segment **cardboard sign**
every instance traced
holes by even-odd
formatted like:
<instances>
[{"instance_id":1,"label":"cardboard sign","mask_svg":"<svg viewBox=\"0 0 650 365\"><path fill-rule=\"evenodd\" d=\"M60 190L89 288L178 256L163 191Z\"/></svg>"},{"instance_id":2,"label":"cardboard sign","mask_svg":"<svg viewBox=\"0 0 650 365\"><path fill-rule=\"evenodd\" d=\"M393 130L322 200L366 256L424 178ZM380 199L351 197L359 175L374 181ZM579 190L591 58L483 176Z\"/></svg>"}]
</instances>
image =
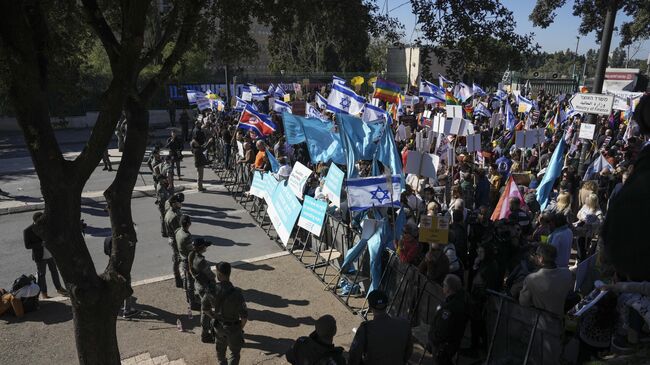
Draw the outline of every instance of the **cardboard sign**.
<instances>
[{"instance_id":1,"label":"cardboard sign","mask_svg":"<svg viewBox=\"0 0 650 365\"><path fill-rule=\"evenodd\" d=\"M578 137L584 139L592 140L594 136L596 126L594 125L596 124L585 123L581 123Z\"/></svg>"},{"instance_id":2,"label":"cardboard sign","mask_svg":"<svg viewBox=\"0 0 650 365\"><path fill-rule=\"evenodd\" d=\"M501 114L496 112L492 114L490 121L490 128L495 128L499 126L501 119Z\"/></svg>"},{"instance_id":3,"label":"cardboard sign","mask_svg":"<svg viewBox=\"0 0 650 365\"><path fill-rule=\"evenodd\" d=\"M296 162L288 179L288 187L299 199L303 199L303 193L304 187L309 177L313 171L301 163L300 162Z\"/></svg>"},{"instance_id":4,"label":"cardboard sign","mask_svg":"<svg viewBox=\"0 0 650 365\"><path fill-rule=\"evenodd\" d=\"M241 99L248 102L252 101L252 94L251 92L243 91L242 94Z\"/></svg>"},{"instance_id":5,"label":"cardboard sign","mask_svg":"<svg viewBox=\"0 0 650 365\"><path fill-rule=\"evenodd\" d=\"M440 160L439 156L435 155L436 154L423 153L415 151L408 151L407 164L405 169L405 173L410 174L414 174L420 176L424 176L434 178L437 176L436 172L439 168Z\"/></svg>"},{"instance_id":6,"label":"cardboard sign","mask_svg":"<svg viewBox=\"0 0 650 365\"><path fill-rule=\"evenodd\" d=\"M253 174L253 178L250 189L249 194L260 198L264 198L265 196L265 189L264 191L265 186L263 181L262 178L262 173L258 171L254 171Z\"/></svg>"},{"instance_id":7,"label":"cardboard sign","mask_svg":"<svg viewBox=\"0 0 650 365\"><path fill-rule=\"evenodd\" d=\"M320 237L327 208L327 203L323 201L317 200L310 196L306 196L303 205L298 222L298 226L305 229L314 235Z\"/></svg>"},{"instance_id":8,"label":"cardboard sign","mask_svg":"<svg viewBox=\"0 0 650 365\"><path fill-rule=\"evenodd\" d=\"M472 134L467 136L467 152L472 152L481 151L481 135L479 134Z\"/></svg>"},{"instance_id":9,"label":"cardboard sign","mask_svg":"<svg viewBox=\"0 0 650 365\"><path fill-rule=\"evenodd\" d=\"M544 129L533 129L531 130L523 130L515 132L515 146L519 148L533 148L536 144L540 144L544 139Z\"/></svg>"},{"instance_id":10,"label":"cardboard sign","mask_svg":"<svg viewBox=\"0 0 650 365\"><path fill-rule=\"evenodd\" d=\"M446 117L449 118L461 118L463 117L462 110L462 106L458 105L446 105Z\"/></svg>"},{"instance_id":11,"label":"cardboard sign","mask_svg":"<svg viewBox=\"0 0 650 365\"><path fill-rule=\"evenodd\" d=\"M449 221L449 217L439 216L422 216L420 220L419 233L419 242L425 242L441 244L448 244Z\"/></svg>"}]
</instances>

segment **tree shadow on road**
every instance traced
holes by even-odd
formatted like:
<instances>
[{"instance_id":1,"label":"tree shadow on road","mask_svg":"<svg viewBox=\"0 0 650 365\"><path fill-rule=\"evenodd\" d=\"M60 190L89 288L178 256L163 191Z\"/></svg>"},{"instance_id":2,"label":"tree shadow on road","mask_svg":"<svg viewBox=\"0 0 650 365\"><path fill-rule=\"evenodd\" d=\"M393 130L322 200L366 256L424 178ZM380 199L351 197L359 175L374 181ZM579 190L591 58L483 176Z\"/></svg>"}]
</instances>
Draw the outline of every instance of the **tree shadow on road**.
<instances>
[{"instance_id":1,"label":"tree shadow on road","mask_svg":"<svg viewBox=\"0 0 650 365\"><path fill-rule=\"evenodd\" d=\"M307 300L300 300L286 299L278 295L273 294L264 292L254 289L247 289L243 290L244 297L247 302L252 302L257 303L263 306L275 308L284 308L288 307L292 305L299 306L307 306L310 302Z\"/></svg>"},{"instance_id":2,"label":"tree shadow on road","mask_svg":"<svg viewBox=\"0 0 650 365\"><path fill-rule=\"evenodd\" d=\"M244 263L239 265L238 265L234 268L236 269L248 271L255 271L259 270L268 271L273 271L276 269L275 268L267 264L266 264Z\"/></svg>"},{"instance_id":3,"label":"tree shadow on road","mask_svg":"<svg viewBox=\"0 0 650 365\"><path fill-rule=\"evenodd\" d=\"M160 308L154 307L150 305L135 303L133 308L139 311L139 313L125 321L130 322L141 322L155 324L160 324L161 322L170 326L158 327L152 327L148 330L159 330L177 328L177 319L181 320L184 332L191 332L196 327L200 327L200 316L198 313L193 315L191 320L186 313L182 314L173 313Z\"/></svg>"},{"instance_id":4,"label":"tree shadow on road","mask_svg":"<svg viewBox=\"0 0 650 365\"><path fill-rule=\"evenodd\" d=\"M220 246L224 247L231 246L241 246L243 247L252 245L250 243L238 242L228 239L222 237L208 236L196 235L196 237L201 237L206 240L210 242L215 246ZM197 219L193 219L192 222L197 222Z\"/></svg>"},{"instance_id":5,"label":"tree shadow on road","mask_svg":"<svg viewBox=\"0 0 650 365\"><path fill-rule=\"evenodd\" d=\"M47 325L55 324L65 322L72 320L72 313L71 306L68 304L63 302L49 301L41 301L39 309L33 312L26 313L22 318L18 318L13 315L6 314L0 317L0 323L4 322L6 324L14 324L24 322L41 322Z\"/></svg>"},{"instance_id":6,"label":"tree shadow on road","mask_svg":"<svg viewBox=\"0 0 650 365\"><path fill-rule=\"evenodd\" d=\"M246 341L244 347L247 348L257 349L264 352L265 355L277 354L277 357L282 357L289 349L295 341L291 339L270 337L268 336L244 333L244 337Z\"/></svg>"}]
</instances>

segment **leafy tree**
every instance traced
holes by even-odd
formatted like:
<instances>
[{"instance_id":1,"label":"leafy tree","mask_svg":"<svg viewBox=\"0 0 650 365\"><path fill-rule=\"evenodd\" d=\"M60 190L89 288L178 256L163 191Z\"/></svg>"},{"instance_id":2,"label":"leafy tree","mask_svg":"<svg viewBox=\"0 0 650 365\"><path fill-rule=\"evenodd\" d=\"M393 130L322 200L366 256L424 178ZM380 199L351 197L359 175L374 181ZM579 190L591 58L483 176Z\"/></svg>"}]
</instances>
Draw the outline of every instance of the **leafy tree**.
<instances>
[{"instance_id":1,"label":"leafy tree","mask_svg":"<svg viewBox=\"0 0 650 365\"><path fill-rule=\"evenodd\" d=\"M626 62L626 52L622 47L618 47L613 50L613 51L610 56L608 66L611 67L615 67L617 68L624 67Z\"/></svg>"},{"instance_id":2,"label":"leafy tree","mask_svg":"<svg viewBox=\"0 0 650 365\"><path fill-rule=\"evenodd\" d=\"M513 70L523 67L527 56L532 55L539 47L533 43L533 34L519 35L515 29L515 21L512 12L496 0L451 0L445 1L411 0L413 10L424 34L418 43L428 46L436 56L440 64L445 66L448 75L455 78L474 78L492 81L510 65Z\"/></svg>"},{"instance_id":3,"label":"leafy tree","mask_svg":"<svg viewBox=\"0 0 650 365\"><path fill-rule=\"evenodd\" d=\"M199 13L206 1L198 0L177 0L161 21L162 30L157 40L145 46L145 30L153 2L129 0L99 4L96 0L83 0L79 3L60 0L46 2L1 0L0 5L0 45L2 49L1 70L9 85L9 96L38 175L45 206L43 217L36 224L36 230L44 239L47 248L56 260L71 298L78 358L81 364L120 364L120 358L115 329L116 316L122 300L131 294L130 276L137 240L131 213L131 197L146 146L148 133L148 104L154 94L170 76L175 66L192 43ZM91 32L100 40L108 61L111 75L110 80L99 101L100 111L91 135L80 155L72 161L64 159L50 123L52 112L50 105L55 69L69 66L83 48L76 43L74 32ZM80 223L81 193L86 182L97 166L123 109L127 115L127 138L121 162L114 180L104 193L112 227L112 253L107 266L101 274L97 272L82 235ZM144 69L156 63L145 78L141 77Z\"/></svg>"}]
</instances>

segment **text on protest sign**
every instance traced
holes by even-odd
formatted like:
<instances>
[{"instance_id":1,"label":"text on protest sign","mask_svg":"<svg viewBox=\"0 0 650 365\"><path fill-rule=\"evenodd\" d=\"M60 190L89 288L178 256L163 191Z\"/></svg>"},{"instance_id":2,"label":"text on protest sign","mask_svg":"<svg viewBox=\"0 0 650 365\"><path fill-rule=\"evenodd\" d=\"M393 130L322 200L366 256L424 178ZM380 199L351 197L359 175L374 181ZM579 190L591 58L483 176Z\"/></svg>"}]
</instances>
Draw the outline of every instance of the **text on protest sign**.
<instances>
[{"instance_id":1,"label":"text on protest sign","mask_svg":"<svg viewBox=\"0 0 650 365\"><path fill-rule=\"evenodd\" d=\"M327 208L327 203L323 201L317 200L310 196L306 196L303 205L298 222L298 226L305 229L318 237L320 237Z\"/></svg>"},{"instance_id":2,"label":"text on protest sign","mask_svg":"<svg viewBox=\"0 0 650 365\"><path fill-rule=\"evenodd\" d=\"M308 179L312 172L312 170L307 167L300 162L296 162L288 179L288 184L289 188L298 198L302 199L304 187Z\"/></svg>"},{"instance_id":3,"label":"text on protest sign","mask_svg":"<svg viewBox=\"0 0 650 365\"><path fill-rule=\"evenodd\" d=\"M611 113L614 100L614 95L609 95L586 93L576 93L570 98L569 102L572 108L577 111L591 114L608 115Z\"/></svg>"},{"instance_id":4,"label":"text on protest sign","mask_svg":"<svg viewBox=\"0 0 650 365\"><path fill-rule=\"evenodd\" d=\"M343 171L338 168L333 162L328 171L328 173L325 179L325 183L323 188L323 192L327 195L328 198L335 206L340 207L341 193L342 184L344 179L344 175Z\"/></svg>"},{"instance_id":5,"label":"text on protest sign","mask_svg":"<svg viewBox=\"0 0 650 365\"><path fill-rule=\"evenodd\" d=\"M448 244L449 221L449 217L439 216L422 216L420 221L419 234L419 238L420 242L425 242L441 244Z\"/></svg>"},{"instance_id":6,"label":"text on protest sign","mask_svg":"<svg viewBox=\"0 0 650 365\"><path fill-rule=\"evenodd\" d=\"M271 221L281 240L286 247L287 244L296 221L301 211L301 204L289 188L282 183L279 183L276 187L268 204L267 212Z\"/></svg>"}]
</instances>

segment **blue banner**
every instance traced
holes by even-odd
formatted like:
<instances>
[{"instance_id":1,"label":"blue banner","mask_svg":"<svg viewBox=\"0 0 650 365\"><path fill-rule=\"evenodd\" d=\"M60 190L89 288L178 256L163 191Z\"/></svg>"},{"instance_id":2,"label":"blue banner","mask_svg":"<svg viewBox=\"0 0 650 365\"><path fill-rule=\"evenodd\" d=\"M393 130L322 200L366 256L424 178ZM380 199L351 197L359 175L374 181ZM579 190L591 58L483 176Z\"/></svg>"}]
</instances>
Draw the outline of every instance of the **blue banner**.
<instances>
[{"instance_id":1,"label":"blue banner","mask_svg":"<svg viewBox=\"0 0 650 365\"><path fill-rule=\"evenodd\" d=\"M269 173L266 173L262 174L262 180L263 186L264 196L263 196L267 203L268 203L279 182Z\"/></svg>"},{"instance_id":2,"label":"blue banner","mask_svg":"<svg viewBox=\"0 0 650 365\"><path fill-rule=\"evenodd\" d=\"M299 215L302 207L299 201L291 190L283 183L277 185L268 204L268 215L275 229L283 243L286 247L294 226Z\"/></svg>"},{"instance_id":3,"label":"blue banner","mask_svg":"<svg viewBox=\"0 0 650 365\"><path fill-rule=\"evenodd\" d=\"M305 196L302 210L298 222L298 226L303 228L315 235L319 237L321 233L326 212L328 204L323 201L314 199L310 196Z\"/></svg>"}]
</instances>

